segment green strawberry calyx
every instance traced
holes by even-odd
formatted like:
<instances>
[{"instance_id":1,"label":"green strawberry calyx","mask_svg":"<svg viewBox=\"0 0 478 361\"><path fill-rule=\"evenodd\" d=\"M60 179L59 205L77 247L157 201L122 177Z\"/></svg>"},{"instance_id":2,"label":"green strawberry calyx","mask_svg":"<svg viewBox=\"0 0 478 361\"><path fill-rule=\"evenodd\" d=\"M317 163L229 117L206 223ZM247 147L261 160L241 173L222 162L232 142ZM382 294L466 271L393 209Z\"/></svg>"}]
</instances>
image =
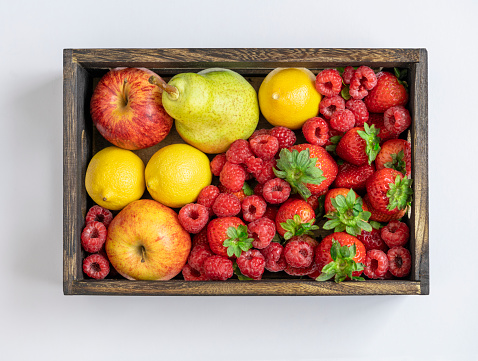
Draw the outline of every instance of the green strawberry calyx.
<instances>
[{"instance_id":1,"label":"green strawberry calyx","mask_svg":"<svg viewBox=\"0 0 478 361\"><path fill-rule=\"evenodd\" d=\"M389 189L386 194L389 200L389 205L388 203L387 209L391 211L395 209L402 210L411 204L412 199L413 191L411 187L413 180L406 178L402 178L398 174L394 183L389 183Z\"/></svg>"},{"instance_id":2,"label":"green strawberry calyx","mask_svg":"<svg viewBox=\"0 0 478 361\"><path fill-rule=\"evenodd\" d=\"M356 248L355 244L348 246L341 246L339 242L334 239L332 241L332 246L330 250L332 261L323 267L320 274L316 279L316 281L326 281L333 278L336 283L342 282L348 278L352 280L360 281L364 281L364 278L359 276L353 276L353 272L362 271L364 267L363 263L358 263L353 259L356 255Z\"/></svg>"},{"instance_id":3,"label":"green strawberry calyx","mask_svg":"<svg viewBox=\"0 0 478 361\"><path fill-rule=\"evenodd\" d=\"M368 223L371 213L363 210L362 206L363 204L362 198L357 196L351 188L346 197L340 194L333 198L331 198L331 202L336 210L325 215L325 217L329 219L322 227L326 230L334 229L334 232L346 232L351 235L356 236L360 234L362 230L369 232L372 232L372 226Z\"/></svg>"},{"instance_id":4,"label":"green strawberry calyx","mask_svg":"<svg viewBox=\"0 0 478 361\"><path fill-rule=\"evenodd\" d=\"M319 227L313 223L315 223L315 218L313 218L308 222L303 222L299 215L295 214L292 219L287 219L286 222L280 223L281 227L287 232L284 235L284 240L288 240L295 236L298 236L306 234L309 235L313 235L313 231L319 229Z\"/></svg>"},{"instance_id":5,"label":"green strawberry calyx","mask_svg":"<svg viewBox=\"0 0 478 361\"><path fill-rule=\"evenodd\" d=\"M394 169L400 172L405 175L406 175L407 170L406 169L406 163L404 159L405 158L403 149L397 153L390 154L392 160L389 162L384 163L384 167Z\"/></svg>"},{"instance_id":6,"label":"green strawberry calyx","mask_svg":"<svg viewBox=\"0 0 478 361\"><path fill-rule=\"evenodd\" d=\"M247 251L252 248L252 243L254 240L254 238L249 238L247 226L243 225L238 225L237 228L230 226L226 231L228 238L223 242L223 246L227 248L227 253L228 257L232 257L234 255L238 258L240 257L243 251Z\"/></svg>"},{"instance_id":7,"label":"green strawberry calyx","mask_svg":"<svg viewBox=\"0 0 478 361\"><path fill-rule=\"evenodd\" d=\"M253 190L247 182L244 182L244 184L242 188L243 191L246 196L249 196L254 194L254 191Z\"/></svg>"},{"instance_id":8,"label":"green strawberry calyx","mask_svg":"<svg viewBox=\"0 0 478 361\"><path fill-rule=\"evenodd\" d=\"M370 126L366 123L364 123L364 131L359 130L357 132L361 138L365 140L366 144L366 148L365 151L368 157L368 164L370 165L376 158L381 149L380 144L381 139L378 136L380 129L376 128L373 124Z\"/></svg>"},{"instance_id":9,"label":"green strawberry calyx","mask_svg":"<svg viewBox=\"0 0 478 361\"><path fill-rule=\"evenodd\" d=\"M309 149L305 149L300 152L295 149L291 151L283 147L279 154L279 158L276 164L278 169L272 168L276 176L285 180L290 184L294 193L299 193L303 199L307 200L307 198L311 196L311 191L307 188L307 184L314 184L319 185L327 178L322 175L323 171L316 167L317 158L310 158L310 154Z\"/></svg>"},{"instance_id":10,"label":"green strawberry calyx","mask_svg":"<svg viewBox=\"0 0 478 361\"><path fill-rule=\"evenodd\" d=\"M234 262L233 265L233 270L234 274L238 277L239 280L244 281L248 280L252 280L254 279L243 275L237 264L237 262Z\"/></svg>"},{"instance_id":11,"label":"green strawberry calyx","mask_svg":"<svg viewBox=\"0 0 478 361\"><path fill-rule=\"evenodd\" d=\"M395 75L397 79L399 84L403 85L408 94L409 90L408 87L408 83L404 80L406 79L408 74L408 70L406 68L404 69L396 68L395 66L394 71L394 75Z\"/></svg>"}]
</instances>

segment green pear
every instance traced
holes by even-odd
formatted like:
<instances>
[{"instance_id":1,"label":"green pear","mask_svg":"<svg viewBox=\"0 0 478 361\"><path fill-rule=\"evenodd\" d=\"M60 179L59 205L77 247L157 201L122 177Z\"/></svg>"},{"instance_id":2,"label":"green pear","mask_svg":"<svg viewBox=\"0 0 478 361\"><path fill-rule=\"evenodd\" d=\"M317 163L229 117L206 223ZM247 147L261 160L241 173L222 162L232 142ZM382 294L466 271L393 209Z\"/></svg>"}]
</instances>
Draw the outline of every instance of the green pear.
<instances>
[{"instance_id":1,"label":"green pear","mask_svg":"<svg viewBox=\"0 0 478 361\"><path fill-rule=\"evenodd\" d=\"M225 152L233 141L240 139L247 139L254 132L259 120L259 108L257 94L254 88L239 74L231 70L219 68L210 68L197 73L183 73L175 75L167 84L158 79L150 79L151 82L156 84L164 89L162 96L163 105L168 114L175 119L176 128L180 136L189 144L206 153L214 154Z\"/></svg>"}]
</instances>

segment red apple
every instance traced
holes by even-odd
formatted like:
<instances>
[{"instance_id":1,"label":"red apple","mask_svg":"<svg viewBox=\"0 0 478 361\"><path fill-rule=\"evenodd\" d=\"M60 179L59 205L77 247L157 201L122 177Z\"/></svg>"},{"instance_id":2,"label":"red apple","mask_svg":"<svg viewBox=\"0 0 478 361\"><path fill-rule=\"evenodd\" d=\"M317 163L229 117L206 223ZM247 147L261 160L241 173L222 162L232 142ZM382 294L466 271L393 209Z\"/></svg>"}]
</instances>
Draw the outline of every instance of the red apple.
<instances>
[{"instance_id":1,"label":"red apple","mask_svg":"<svg viewBox=\"0 0 478 361\"><path fill-rule=\"evenodd\" d=\"M165 110L162 104L162 92L160 88L152 84L148 80L152 75L159 76L146 68L115 68L103 76L95 88L91 99L90 108L92 119L98 130L106 140L119 147L130 150L143 149L157 144L167 136L173 124L173 119Z\"/></svg>"},{"instance_id":2,"label":"red apple","mask_svg":"<svg viewBox=\"0 0 478 361\"><path fill-rule=\"evenodd\" d=\"M179 223L177 214L171 209L154 200L142 199L131 203L121 210L109 225L105 248L109 259L115 270L127 279L146 280L168 280L179 274L186 263L191 247L191 240L190 236Z\"/></svg>"}]
</instances>

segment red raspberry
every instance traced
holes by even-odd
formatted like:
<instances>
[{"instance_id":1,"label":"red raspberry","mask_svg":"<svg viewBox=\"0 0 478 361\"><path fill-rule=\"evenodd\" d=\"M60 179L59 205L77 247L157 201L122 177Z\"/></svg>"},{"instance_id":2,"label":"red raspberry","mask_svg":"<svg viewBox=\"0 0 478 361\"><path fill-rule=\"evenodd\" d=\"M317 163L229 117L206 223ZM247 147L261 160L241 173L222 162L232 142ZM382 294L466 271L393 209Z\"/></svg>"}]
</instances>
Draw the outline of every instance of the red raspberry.
<instances>
[{"instance_id":1,"label":"red raspberry","mask_svg":"<svg viewBox=\"0 0 478 361\"><path fill-rule=\"evenodd\" d=\"M368 278L373 279L377 279L380 277L384 277L389 268L389 263L387 255L383 251L379 250L371 250L366 253L366 257L364 267L364 273Z\"/></svg>"},{"instance_id":2,"label":"red raspberry","mask_svg":"<svg viewBox=\"0 0 478 361\"><path fill-rule=\"evenodd\" d=\"M98 205L93 205L89 210L86 215L85 220L86 224L93 221L100 222L104 224L107 229L109 225L113 218L112 212Z\"/></svg>"},{"instance_id":3,"label":"red raspberry","mask_svg":"<svg viewBox=\"0 0 478 361\"><path fill-rule=\"evenodd\" d=\"M205 275L191 267L189 264L185 264L185 265L182 270L182 274L185 281L207 281L208 279Z\"/></svg>"},{"instance_id":4,"label":"red raspberry","mask_svg":"<svg viewBox=\"0 0 478 361\"><path fill-rule=\"evenodd\" d=\"M206 207L208 211L210 218L213 214L212 209L212 204L213 206L215 200L220 193L221 193L218 187L217 187L213 185L209 185L209 186L204 187L200 192L198 196L197 203L202 205Z\"/></svg>"},{"instance_id":5,"label":"red raspberry","mask_svg":"<svg viewBox=\"0 0 478 361\"><path fill-rule=\"evenodd\" d=\"M290 240L286 245L284 249L284 253L287 264L295 268L303 268L308 267L312 264L314 257L314 250L313 246L309 243L305 241L301 240Z\"/></svg>"},{"instance_id":6,"label":"red raspberry","mask_svg":"<svg viewBox=\"0 0 478 361\"><path fill-rule=\"evenodd\" d=\"M239 199L240 203L246 196L245 190L246 186L249 187L246 182L245 184L244 182L244 187L240 190L236 192L234 192L225 187L221 184L218 185L218 187L221 193L225 193L234 195Z\"/></svg>"},{"instance_id":7,"label":"red raspberry","mask_svg":"<svg viewBox=\"0 0 478 361\"><path fill-rule=\"evenodd\" d=\"M344 110L345 108L345 101L342 97L337 95L337 96L323 98L319 104L319 112L326 118L324 119L330 120L334 112L338 110Z\"/></svg>"},{"instance_id":8,"label":"red raspberry","mask_svg":"<svg viewBox=\"0 0 478 361\"><path fill-rule=\"evenodd\" d=\"M279 149L286 148L290 147L295 144L296 140L296 136L294 132L290 129L282 126L278 126L276 127L275 127L271 130L270 135L277 138L279 142Z\"/></svg>"},{"instance_id":9,"label":"red raspberry","mask_svg":"<svg viewBox=\"0 0 478 361\"><path fill-rule=\"evenodd\" d=\"M241 253L241 256L237 260L237 265L244 276L251 278L255 280L260 280L264 272L265 264L265 258L259 250L255 249L251 249Z\"/></svg>"},{"instance_id":10,"label":"red raspberry","mask_svg":"<svg viewBox=\"0 0 478 361\"><path fill-rule=\"evenodd\" d=\"M203 266L204 262L206 259L214 254L211 250L208 243L206 244L202 244L194 246L191 251L189 255L187 263L194 269L200 272L203 272Z\"/></svg>"},{"instance_id":11,"label":"red raspberry","mask_svg":"<svg viewBox=\"0 0 478 361\"><path fill-rule=\"evenodd\" d=\"M342 132L346 132L354 127L355 121L355 117L353 113L349 110L345 109L346 110L335 111L330 120L330 127L334 129Z\"/></svg>"},{"instance_id":12,"label":"red raspberry","mask_svg":"<svg viewBox=\"0 0 478 361\"><path fill-rule=\"evenodd\" d=\"M302 127L302 131L304 136L308 143L316 145L323 146L328 142L329 138L329 126L327 122L323 118L319 117L314 117L307 120Z\"/></svg>"},{"instance_id":13,"label":"red raspberry","mask_svg":"<svg viewBox=\"0 0 478 361\"><path fill-rule=\"evenodd\" d=\"M214 255L209 257L205 260L203 264L204 274L208 279L212 280L216 280L225 281L233 276L233 262L226 257L218 255Z\"/></svg>"},{"instance_id":14,"label":"red raspberry","mask_svg":"<svg viewBox=\"0 0 478 361\"><path fill-rule=\"evenodd\" d=\"M207 238L207 227L204 227L199 233L194 235L192 239L192 247L196 246L197 245L204 244L209 245Z\"/></svg>"},{"instance_id":15,"label":"red raspberry","mask_svg":"<svg viewBox=\"0 0 478 361\"><path fill-rule=\"evenodd\" d=\"M368 95L368 91L373 89L377 83L377 78L373 70L366 66L361 66L356 69L351 80L349 89L349 93L352 98L357 99L362 99Z\"/></svg>"},{"instance_id":16,"label":"red raspberry","mask_svg":"<svg viewBox=\"0 0 478 361\"><path fill-rule=\"evenodd\" d=\"M285 269L287 265L284 255L283 250L283 246L279 243L275 242L271 242L267 247L260 250L263 255L265 259L265 269L271 272L277 272L281 271Z\"/></svg>"},{"instance_id":17,"label":"red raspberry","mask_svg":"<svg viewBox=\"0 0 478 361\"><path fill-rule=\"evenodd\" d=\"M241 164L245 162L245 160L253 155L248 141L243 139L238 139L232 143L226 153L226 157L229 162L236 164Z\"/></svg>"},{"instance_id":18,"label":"red raspberry","mask_svg":"<svg viewBox=\"0 0 478 361\"><path fill-rule=\"evenodd\" d=\"M248 224L248 236L255 239L252 243L253 247L258 249L262 249L266 247L270 244L276 233L276 227L274 221L266 217L262 217Z\"/></svg>"},{"instance_id":19,"label":"red raspberry","mask_svg":"<svg viewBox=\"0 0 478 361\"><path fill-rule=\"evenodd\" d=\"M393 135L397 136L407 129L411 124L411 118L410 114L408 110L402 106L397 106L389 108L385 111L384 116L384 125L388 132L389 132Z\"/></svg>"},{"instance_id":20,"label":"red raspberry","mask_svg":"<svg viewBox=\"0 0 478 361\"><path fill-rule=\"evenodd\" d=\"M254 188L253 192L255 193L253 194L263 197L263 187L264 185L260 183L258 183Z\"/></svg>"},{"instance_id":21,"label":"red raspberry","mask_svg":"<svg viewBox=\"0 0 478 361\"><path fill-rule=\"evenodd\" d=\"M278 178L273 179L269 180L264 184L263 191L263 196L265 200L269 203L274 204L279 204L284 202L288 199L291 192L291 188L290 184L286 181L282 179Z\"/></svg>"},{"instance_id":22,"label":"red raspberry","mask_svg":"<svg viewBox=\"0 0 478 361\"><path fill-rule=\"evenodd\" d=\"M395 279L395 278L391 273L389 269L385 274L384 276L380 277L376 278L378 279L383 280L388 280Z\"/></svg>"},{"instance_id":23,"label":"red raspberry","mask_svg":"<svg viewBox=\"0 0 478 361\"><path fill-rule=\"evenodd\" d=\"M399 246L404 246L408 242L410 234L409 228L405 223L398 221L390 221L386 226L381 229L381 236L384 242L391 248Z\"/></svg>"},{"instance_id":24,"label":"red raspberry","mask_svg":"<svg viewBox=\"0 0 478 361\"><path fill-rule=\"evenodd\" d=\"M284 270L288 275L295 276L304 276L309 275L313 277L314 279L320 275L320 271L321 271L319 264L314 261L309 265L311 266L300 268L294 267L288 264ZM315 275L315 278L314 276L311 275Z\"/></svg>"},{"instance_id":25,"label":"red raspberry","mask_svg":"<svg viewBox=\"0 0 478 361\"><path fill-rule=\"evenodd\" d=\"M248 138L249 142L256 137L260 135L269 135L271 131L271 129L257 129L259 130L255 130L251 136Z\"/></svg>"},{"instance_id":26,"label":"red raspberry","mask_svg":"<svg viewBox=\"0 0 478 361\"><path fill-rule=\"evenodd\" d=\"M107 234L107 230L104 224L96 221L92 221L86 225L82 232L81 237L81 244L85 251L92 253L98 252L103 246L106 240Z\"/></svg>"},{"instance_id":27,"label":"red raspberry","mask_svg":"<svg viewBox=\"0 0 478 361\"><path fill-rule=\"evenodd\" d=\"M275 156L279 149L279 142L277 138L273 136L269 135L260 135L250 140L250 145L253 152L256 156L265 160L271 159Z\"/></svg>"},{"instance_id":28,"label":"red raspberry","mask_svg":"<svg viewBox=\"0 0 478 361\"><path fill-rule=\"evenodd\" d=\"M237 196L233 194L225 193L220 193L216 199L212 207L213 212L219 217L229 217L236 216L241 210L241 203Z\"/></svg>"},{"instance_id":29,"label":"red raspberry","mask_svg":"<svg viewBox=\"0 0 478 361\"><path fill-rule=\"evenodd\" d=\"M410 271L411 267L411 254L406 248L402 247L393 247L387 252L387 256L389 261L389 270L392 275L398 277L404 277L408 275Z\"/></svg>"},{"instance_id":30,"label":"red raspberry","mask_svg":"<svg viewBox=\"0 0 478 361\"><path fill-rule=\"evenodd\" d=\"M367 122L371 127L372 123L376 128L380 129L378 136L381 140L381 144L388 140L398 138L398 136L388 131L384 124L384 114L378 113L369 113L369 119Z\"/></svg>"},{"instance_id":31,"label":"red raspberry","mask_svg":"<svg viewBox=\"0 0 478 361\"><path fill-rule=\"evenodd\" d=\"M215 156L210 163L211 172L212 172L214 176L219 176L227 160L226 155L227 154L223 153Z\"/></svg>"},{"instance_id":32,"label":"red raspberry","mask_svg":"<svg viewBox=\"0 0 478 361\"><path fill-rule=\"evenodd\" d=\"M325 69L320 72L316 77L315 86L317 91L321 94L328 97L339 95L342 88L342 78L339 72L335 69Z\"/></svg>"},{"instance_id":33,"label":"red raspberry","mask_svg":"<svg viewBox=\"0 0 478 361\"><path fill-rule=\"evenodd\" d=\"M352 66L346 66L342 75L343 80L345 84L349 85L354 74L355 70Z\"/></svg>"},{"instance_id":34,"label":"red raspberry","mask_svg":"<svg viewBox=\"0 0 478 361\"><path fill-rule=\"evenodd\" d=\"M264 161L263 165L259 173L260 174L255 175L257 181L262 184L266 183L267 181L276 177L274 172L273 169L276 165L276 159L272 159L270 160Z\"/></svg>"},{"instance_id":35,"label":"red raspberry","mask_svg":"<svg viewBox=\"0 0 478 361\"><path fill-rule=\"evenodd\" d=\"M355 127L363 126L365 122L367 122L369 118L369 113L365 104L362 100L353 99L349 99L345 104L346 109L350 110L353 114L355 118Z\"/></svg>"},{"instance_id":36,"label":"red raspberry","mask_svg":"<svg viewBox=\"0 0 478 361\"><path fill-rule=\"evenodd\" d=\"M266 209L266 212L264 213L264 217L268 218L273 221L275 222L276 216L279 208L277 207L268 205Z\"/></svg>"},{"instance_id":37,"label":"red raspberry","mask_svg":"<svg viewBox=\"0 0 478 361\"><path fill-rule=\"evenodd\" d=\"M387 252L389 248L385 243L381 237L381 231L374 228L369 232L362 230L360 234L356 236L364 245L367 251L374 250L380 250L384 252Z\"/></svg>"},{"instance_id":38,"label":"red raspberry","mask_svg":"<svg viewBox=\"0 0 478 361\"><path fill-rule=\"evenodd\" d=\"M262 169L264 161L260 158L257 158L253 156L252 156L247 159L246 158L245 164L249 173L251 173L255 176L260 173Z\"/></svg>"},{"instance_id":39,"label":"red raspberry","mask_svg":"<svg viewBox=\"0 0 478 361\"><path fill-rule=\"evenodd\" d=\"M83 260L83 272L89 277L96 279L103 279L110 273L110 268L109 261L103 255L96 253L90 255Z\"/></svg>"},{"instance_id":40,"label":"red raspberry","mask_svg":"<svg viewBox=\"0 0 478 361\"><path fill-rule=\"evenodd\" d=\"M264 199L260 196L255 195L251 195L244 198L241 204L243 219L248 222L252 222L262 217L266 211L267 205Z\"/></svg>"},{"instance_id":41,"label":"red raspberry","mask_svg":"<svg viewBox=\"0 0 478 361\"><path fill-rule=\"evenodd\" d=\"M246 172L244 168L240 165L231 163L230 162L226 162L220 174L220 183L231 191L236 192L241 190L244 184L246 177Z\"/></svg>"},{"instance_id":42,"label":"red raspberry","mask_svg":"<svg viewBox=\"0 0 478 361\"><path fill-rule=\"evenodd\" d=\"M178 217L179 222L187 232L195 234L200 232L206 225L209 219L209 213L208 209L204 206L200 204L195 203L191 203L182 207L179 212Z\"/></svg>"}]
</instances>

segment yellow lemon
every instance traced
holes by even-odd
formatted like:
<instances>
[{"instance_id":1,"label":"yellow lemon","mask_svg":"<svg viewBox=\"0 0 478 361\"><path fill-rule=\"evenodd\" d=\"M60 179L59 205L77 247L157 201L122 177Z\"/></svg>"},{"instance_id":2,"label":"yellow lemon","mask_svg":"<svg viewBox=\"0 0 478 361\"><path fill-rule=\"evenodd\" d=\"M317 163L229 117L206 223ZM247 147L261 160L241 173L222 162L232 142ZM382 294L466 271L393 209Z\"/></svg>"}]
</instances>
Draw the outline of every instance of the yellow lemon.
<instances>
[{"instance_id":1,"label":"yellow lemon","mask_svg":"<svg viewBox=\"0 0 478 361\"><path fill-rule=\"evenodd\" d=\"M89 164L86 173L85 182L86 190L95 203L105 208L112 210L120 210L130 203L141 198L145 189L144 171L145 167L143 161L136 154L131 151L112 146L103 149L94 155Z\"/></svg>"},{"instance_id":2,"label":"yellow lemon","mask_svg":"<svg viewBox=\"0 0 478 361\"><path fill-rule=\"evenodd\" d=\"M315 75L309 70L305 68L276 68L266 76L261 85L258 94L260 108L261 112L267 121L275 126L283 126L292 129L297 129L301 128L305 121L317 115L321 98L315 87Z\"/></svg>"},{"instance_id":3,"label":"yellow lemon","mask_svg":"<svg viewBox=\"0 0 478 361\"><path fill-rule=\"evenodd\" d=\"M172 144L158 150L151 158L146 166L145 172L146 186L152 198L164 205L174 208L178 208L196 201L200 191L206 186L211 184L212 176L209 159L203 152L187 144Z\"/></svg>"}]
</instances>

